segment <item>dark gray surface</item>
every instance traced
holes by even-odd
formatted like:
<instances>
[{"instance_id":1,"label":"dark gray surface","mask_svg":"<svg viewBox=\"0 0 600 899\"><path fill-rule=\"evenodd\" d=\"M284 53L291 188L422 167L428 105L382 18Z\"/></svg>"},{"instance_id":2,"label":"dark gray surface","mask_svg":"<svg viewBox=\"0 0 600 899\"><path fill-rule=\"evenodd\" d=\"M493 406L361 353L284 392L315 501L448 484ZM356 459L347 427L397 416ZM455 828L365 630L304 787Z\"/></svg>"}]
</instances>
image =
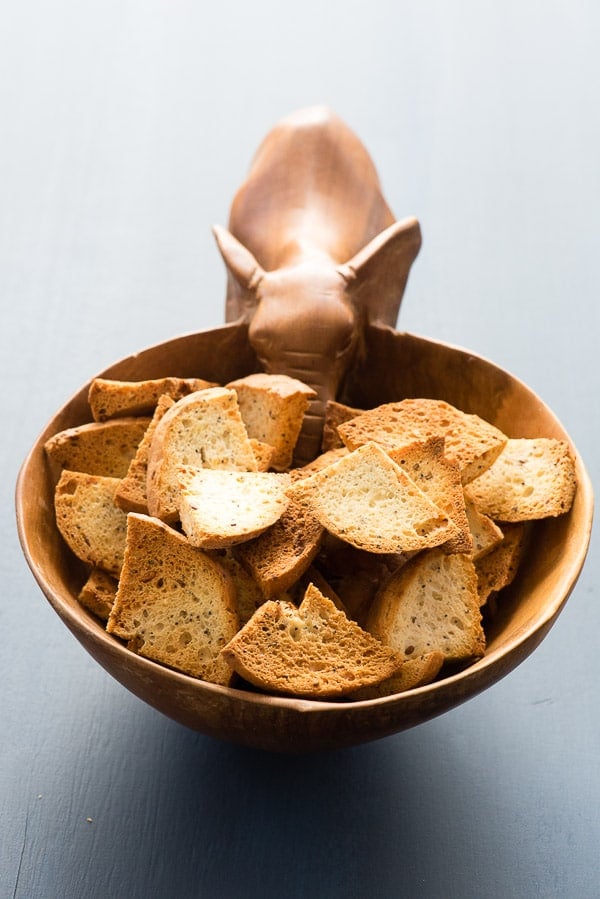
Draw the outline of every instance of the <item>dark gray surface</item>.
<instances>
[{"instance_id":1,"label":"dark gray surface","mask_svg":"<svg viewBox=\"0 0 600 899\"><path fill-rule=\"evenodd\" d=\"M195 4L188 2L23 2L2 7L0 26L0 257L2 422L0 660L0 898L37 899L92 897L424 897L467 899L522 897L597 898L600 789L598 544L594 538L584 572L564 612L539 650L506 679L470 703L421 727L374 744L316 757L282 758L223 744L187 731L141 704L90 660L47 605L21 557L14 524L13 489L19 465L47 419L90 376L131 351L186 331L214 327L223 321L224 274L209 228L227 219L229 203L261 138L278 118L300 106L326 101L358 132L376 161L387 198L398 217L415 213L422 222L425 244L411 276L400 319L402 328L472 348L524 379L559 414L597 483L600 472L598 397L600 181L599 7L591 3L304 2L294 13L278 2Z\"/></svg>"}]
</instances>

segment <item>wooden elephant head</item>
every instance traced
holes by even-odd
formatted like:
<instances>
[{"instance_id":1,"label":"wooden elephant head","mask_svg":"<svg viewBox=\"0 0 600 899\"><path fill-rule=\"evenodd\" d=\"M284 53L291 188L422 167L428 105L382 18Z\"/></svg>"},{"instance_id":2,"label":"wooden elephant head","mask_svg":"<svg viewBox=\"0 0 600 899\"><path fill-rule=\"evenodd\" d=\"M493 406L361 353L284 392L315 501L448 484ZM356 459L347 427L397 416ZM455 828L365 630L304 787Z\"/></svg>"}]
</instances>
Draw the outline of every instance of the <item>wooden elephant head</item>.
<instances>
[{"instance_id":1,"label":"wooden elephant head","mask_svg":"<svg viewBox=\"0 0 600 899\"><path fill-rule=\"evenodd\" d=\"M228 230L215 225L214 233L228 271L226 319L249 321L249 340L266 372L284 373L304 381L317 391L317 399L311 404L297 448L297 461L307 461L319 453L325 402L334 398L359 346L361 333L367 324L379 323L394 327L409 271L421 245L420 226L414 217L397 223L384 199L374 165L362 143L340 119L324 107L314 107L294 113L281 121L266 137L255 156L247 179L234 196Z\"/></svg>"}]
</instances>

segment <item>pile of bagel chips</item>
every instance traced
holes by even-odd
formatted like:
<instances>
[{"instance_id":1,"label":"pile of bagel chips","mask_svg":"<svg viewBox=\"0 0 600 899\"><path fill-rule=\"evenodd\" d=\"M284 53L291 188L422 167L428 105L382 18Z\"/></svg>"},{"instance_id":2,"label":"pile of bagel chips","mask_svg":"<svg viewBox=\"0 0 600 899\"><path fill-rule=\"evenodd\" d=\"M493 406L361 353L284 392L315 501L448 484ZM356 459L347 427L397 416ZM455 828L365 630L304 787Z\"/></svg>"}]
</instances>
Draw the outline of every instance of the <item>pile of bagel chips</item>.
<instances>
[{"instance_id":1,"label":"pile of bagel chips","mask_svg":"<svg viewBox=\"0 0 600 899\"><path fill-rule=\"evenodd\" d=\"M566 442L548 438L509 439L490 423L436 399L407 399L364 410L328 403L321 456L303 467L294 467L293 451L314 390L287 376L258 373L221 386L201 379L168 378L135 382L95 379L89 393L91 422L62 432L47 440L46 452L56 477L55 503L57 527L71 550L89 571L78 600L133 652L208 682L306 698L358 700L388 695L420 686L485 654L486 642L482 613L514 579L524 555L532 521L569 512L576 490L575 462Z\"/></svg>"}]
</instances>

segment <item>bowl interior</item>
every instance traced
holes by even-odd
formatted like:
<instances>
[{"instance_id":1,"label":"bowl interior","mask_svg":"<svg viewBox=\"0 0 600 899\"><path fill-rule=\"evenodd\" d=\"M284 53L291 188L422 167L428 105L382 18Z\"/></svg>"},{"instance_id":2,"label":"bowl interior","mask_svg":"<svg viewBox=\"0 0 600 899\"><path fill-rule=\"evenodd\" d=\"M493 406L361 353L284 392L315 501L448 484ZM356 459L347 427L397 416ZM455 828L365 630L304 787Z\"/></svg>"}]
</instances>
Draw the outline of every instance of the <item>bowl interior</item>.
<instances>
[{"instance_id":1,"label":"bowl interior","mask_svg":"<svg viewBox=\"0 0 600 899\"><path fill-rule=\"evenodd\" d=\"M592 490L584 465L565 430L547 406L520 381L488 361L457 348L386 328L371 328L366 331L364 352L348 377L341 400L362 408L411 396L443 399L468 412L474 412L496 425L510 437L548 436L569 441L577 463L578 489L574 505L567 515L536 524L527 556L512 586L505 591L498 614L487 625L488 648L484 658L457 674L397 696L359 702L320 702L268 696L207 684L137 656L104 631L103 624L81 606L76 597L85 578L85 568L70 553L54 526L54 481L42 445L55 432L90 420L86 384L49 422L22 466L17 486L16 499L19 534L25 556L40 587L68 628L106 670L141 699L183 724L204 733L271 750L297 752L345 746L379 738L417 724L449 709L493 684L529 655L549 630L573 588L583 564L589 543L593 510ZM130 380L172 375L201 377L223 383L257 370L257 362L248 343L246 326L235 324L166 341L114 364L101 376Z\"/></svg>"}]
</instances>

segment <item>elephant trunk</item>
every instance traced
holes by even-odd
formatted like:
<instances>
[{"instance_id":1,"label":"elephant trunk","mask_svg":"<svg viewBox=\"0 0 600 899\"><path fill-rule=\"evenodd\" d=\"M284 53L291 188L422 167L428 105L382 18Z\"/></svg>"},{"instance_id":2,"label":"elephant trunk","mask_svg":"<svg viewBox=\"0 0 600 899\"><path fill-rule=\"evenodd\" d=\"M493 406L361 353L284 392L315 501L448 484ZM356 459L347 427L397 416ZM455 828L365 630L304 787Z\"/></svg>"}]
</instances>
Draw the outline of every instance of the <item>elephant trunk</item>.
<instances>
[{"instance_id":1,"label":"elephant trunk","mask_svg":"<svg viewBox=\"0 0 600 899\"><path fill-rule=\"evenodd\" d=\"M302 466L316 458L321 451L322 439L326 400L319 397L311 401L305 415L301 431L297 441L294 453L294 466Z\"/></svg>"},{"instance_id":2,"label":"elephant trunk","mask_svg":"<svg viewBox=\"0 0 600 899\"><path fill-rule=\"evenodd\" d=\"M336 360L324 360L322 355L308 352L281 354L277 361L262 359L266 371L272 374L284 374L301 381L314 390L317 395L309 403L294 453L294 466L303 466L317 457L321 451L324 418L327 401L335 399L346 367L336 364Z\"/></svg>"},{"instance_id":3,"label":"elephant trunk","mask_svg":"<svg viewBox=\"0 0 600 899\"><path fill-rule=\"evenodd\" d=\"M359 340L359 323L355 307L346 296L347 282L329 261L313 257L301 263L272 273L261 270L256 286L256 307L249 325L248 338L266 372L294 377L314 389L317 395L311 404L297 445L296 460L299 465L313 460L320 453L325 406L328 400L335 398L340 384L353 356Z\"/></svg>"}]
</instances>

